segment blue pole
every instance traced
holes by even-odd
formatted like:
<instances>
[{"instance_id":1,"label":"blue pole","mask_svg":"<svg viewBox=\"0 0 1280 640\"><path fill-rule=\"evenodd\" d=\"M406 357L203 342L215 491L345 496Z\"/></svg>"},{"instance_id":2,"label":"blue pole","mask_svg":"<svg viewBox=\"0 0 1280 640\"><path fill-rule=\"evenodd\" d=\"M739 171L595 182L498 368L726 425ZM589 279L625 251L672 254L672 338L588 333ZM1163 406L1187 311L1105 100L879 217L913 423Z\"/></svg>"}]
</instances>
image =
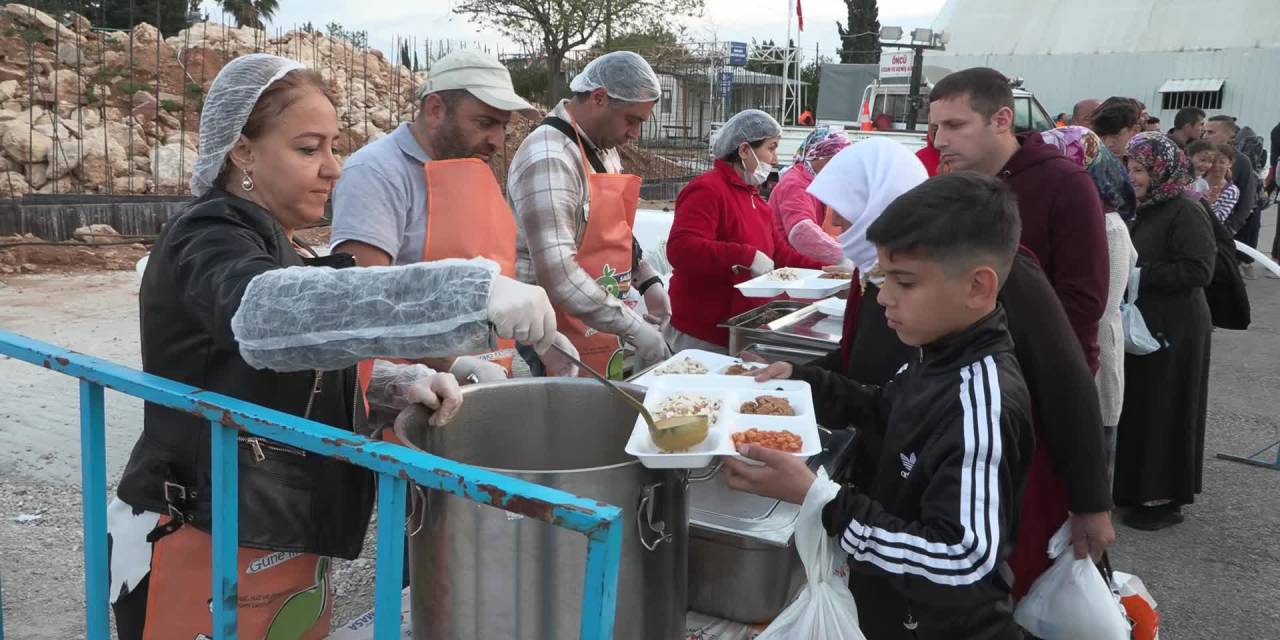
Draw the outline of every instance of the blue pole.
<instances>
[{"instance_id":1,"label":"blue pole","mask_svg":"<svg viewBox=\"0 0 1280 640\"><path fill-rule=\"evenodd\" d=\"M623 521L619 513L599 531L589 534L587 561L584 579L583 607L580 628L580 639L585 640L611 640L613 634Z\"/></svg>"},{"instance_id":2,"label":"blue pole","mask_svg":"<svg viewBox=\"0 0 1280 640\"><path fill-rule=\"evenodd\" d=\"M404 479L381 472L378 476L378 506L377 547L375 585L375 639L380 640L396 640L400 637L403 564L403 556L405 539L404 520L407 483Z\"/></svg>"},{"instance_id":3,"label":"blue pole","mask_svg":"<svg viewBox=\"0 0 1280 640\"><path fill-rule=\"evenodd\" d=\"M80 385L82 498L84 554L85 562L86 631L89 638L105 640L109 637L108 620L109 592L106 528L106 496L104 387L82 379Z\"/></svg>"},{"instance_id":4,"label":"blue pole","mask_svg":"<svg viewBox=\"0 0 1280 640\"><path fill-rule=\"evenodd\" d=\"M238 431L211 420L212 514L213 521L212 542L212 573L213 635L216 640L236 640L237 633L238 461Z\"/></svg>"}]
</instances>

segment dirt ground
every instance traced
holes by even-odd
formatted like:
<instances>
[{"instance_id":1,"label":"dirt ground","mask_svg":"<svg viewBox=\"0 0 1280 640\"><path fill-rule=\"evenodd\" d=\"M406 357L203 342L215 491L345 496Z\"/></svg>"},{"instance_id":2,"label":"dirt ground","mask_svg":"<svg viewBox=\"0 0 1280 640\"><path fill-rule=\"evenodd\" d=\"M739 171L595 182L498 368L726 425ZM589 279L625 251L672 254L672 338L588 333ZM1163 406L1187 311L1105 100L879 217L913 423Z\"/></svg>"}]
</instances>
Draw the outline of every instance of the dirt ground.
<instances>
[{"instance_id":1,"label":"dirt ground","mask_svg":"<svg viewBox=\"0 0 1280 640\"><path fill-rule=\"evenodd\" d=\"M1219 331L1214 334L1203 494L1187 510L1185 524L1152 534L1115 525L1120 539L1112 554L1115 568L1141 576L1159 603L1165 640L1275 639L1280 620L1280 555L1276 550L1280 513L1275 507L1280 490L1280 472L1217 459L1216 452L1251 453L1280 437L1280 279L1248 280L1255 322L1247 332ZM0 581L3 591L5 637L17 640L48 640L84 637L77 387L75 379L0 357L0 520ZM0 276L0 328L135 367L139 365L137 322L137 275L131 271ZM369 538L363 559L335 564L336 622L352 619L372 606L373 548ZM117 480L141 425L141 403L114 393L107 393L108 482ZM1276 210L1267 212L1263 244L1269 246Z\"/></svg>"}]
</instances>

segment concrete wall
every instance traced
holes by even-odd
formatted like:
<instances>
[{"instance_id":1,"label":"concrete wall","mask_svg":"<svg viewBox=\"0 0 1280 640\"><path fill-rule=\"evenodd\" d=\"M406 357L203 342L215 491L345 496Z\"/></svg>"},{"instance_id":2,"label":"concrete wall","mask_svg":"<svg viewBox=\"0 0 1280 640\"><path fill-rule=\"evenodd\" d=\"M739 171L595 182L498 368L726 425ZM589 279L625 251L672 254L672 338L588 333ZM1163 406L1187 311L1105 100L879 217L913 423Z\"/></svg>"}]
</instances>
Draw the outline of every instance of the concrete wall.
<instances>
[{"instance_id":1,"label":"concrete wall","mask_svg":"<svg viewBox=\"0 0 1280 640\"><path fill-rule=\"evenodd\" d=\"M1167 79L1225 79L1223 109L1208 112L1211 116L1221 113L1237 116L1241 124L1251 126L1265 138L1280 119L1280 83L1275 81L1280 75L1280 48L1238 48L1226 50L1166 53L1081 54L1059 55L931 55L928 62L956 70L977 66L989 66L1012 76L1022 77L1050 113L1069 112L1076 101L1089 97L1102 99L1114 95L1134 97L1145 102L1152 113L1160 117L1166 130L1171 124L1175 111L1160 110L1161 99L1157 91Z\"/></svg>"},{"instance_id":2,"label":"concrete wall","mask_svg":"<svg viewBox=\"0 0 1280 640\"><path fill-rule=\"evenodd\" d=\"M0 200L0 235L31 233L44 240L59 241L71 239L74 229L92 224L109 224L123 235L156 235L168 217L182 210L190 201L189 197L167 196L27 195L20 199Z\"/></svg>"}]
</instances>

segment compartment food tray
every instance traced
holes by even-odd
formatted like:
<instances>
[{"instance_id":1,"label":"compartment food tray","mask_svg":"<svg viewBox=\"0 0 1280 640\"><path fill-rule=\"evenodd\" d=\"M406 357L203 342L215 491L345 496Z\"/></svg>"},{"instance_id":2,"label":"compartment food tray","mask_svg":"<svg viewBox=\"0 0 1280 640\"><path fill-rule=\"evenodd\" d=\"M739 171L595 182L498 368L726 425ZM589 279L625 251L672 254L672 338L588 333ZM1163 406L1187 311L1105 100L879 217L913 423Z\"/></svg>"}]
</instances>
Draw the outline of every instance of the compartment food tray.
<instances>
[{"instance_id":1,"label":"compartment food tray","mask_svg":"<svg viewBox=\"0 0 1280 640\"><path fill-rule=\"evenodd\" d=\"M806 458L817 454L821 449L811 390L807 382L788 380L775 380L759 383L746 376L686 375L674 374L660 377L649 386L644 403L652 414L662 401L677 393L701 395L720 402L717 419L711 423L708 437L700 444L685 452L664 453L652 442L644 419L638 415L625 451L639 459L644 466L651 468L700 468L710 465L716 456L730 456L741 458L732 444L732 434L752 428L763 430L787 430L802 438L802 449L794 454ZM786 396L795 411L796 416L765 416L740 413L740 405L761 395Z\"/></svg>"}]
</instances>

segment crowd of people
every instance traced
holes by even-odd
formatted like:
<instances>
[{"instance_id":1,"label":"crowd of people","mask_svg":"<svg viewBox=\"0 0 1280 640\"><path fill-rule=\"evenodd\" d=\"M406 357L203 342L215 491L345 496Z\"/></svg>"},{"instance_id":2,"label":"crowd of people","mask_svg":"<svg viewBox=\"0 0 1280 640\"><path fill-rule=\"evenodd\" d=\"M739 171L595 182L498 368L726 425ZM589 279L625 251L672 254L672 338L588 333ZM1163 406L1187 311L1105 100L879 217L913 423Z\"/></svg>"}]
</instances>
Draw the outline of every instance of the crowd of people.
<instances>
[{"instance_id":1,"label":"crowd of people","mask_svg":"<svg viewBox=\"0 0 1280 640\"><path fill-rule=\"evenodd\" d=\"M855 461L837 473L823 523L850 555L851 584L868 638L1021 638L1012 607L1047 566L1046 541L1066 521L1076 557L1098 560L1115 540L1112 508L1135 530L1174 526L1200 491L1212 320L1204 291L1221 267L1221 229L1257 244L1258 172L1248 135L1229 117L1183 109L1167 136L1134 98L1081 101L1067 126L1046 132L1016 132L1011 84L1000 72L982 67L953 73L931 87L928 144L919 154L880 137L852 144L840 128L816 127L766 200L758 190L775 171L783 128L766 112L748 109L729 118L709 143L714 166L680 191L666 251L674 272L668 282L649 265L632 234L641 178L622 173L617 147L636 140L662 94L657 76L642 57L625 51L606 54L589 63L512 157L504 194L488 164L513 113L537 113L514 92L506 67L487 55L460 50L433 64L415 119L339 163L333 153L338 117L322 78L293 61L263 53L237 58L218 74L204 103L191 206L167 224L149 261L140 296L144 370L344 429L387 438L375 416L420 402L444 425L462 404L459 384L503 381L521 357L534 375L577 376L571 355L616 379L689 348L728 352L725 320L764 302L744 297L733 285L787 266L852 273L841 346L815 363L772 363L756 377L808 380L823 425L856 430ZM191 637L208 632L209 483L208 427L197 418L148 404L143 428L109 511L112 595L120 638ZM328 558L358 556L373 505L373 477L364 470L256 438L244 438L240 466L240 564L269 567L240 577L240 631L248 637L267 637L289 595L325 582ZM725 463L731 487L800 503L825 484L792 456L746 445L739 452L764 464ZM1127 354L1122 306L1128 297L1161 347L1145 355ZM321 258L293 233L322 218L332 195L332 253ZM328 629L331 599L326 599L292 636L321 637ZM267 556L297 554L286 564Z\"/></svg>"}]
</instances>

